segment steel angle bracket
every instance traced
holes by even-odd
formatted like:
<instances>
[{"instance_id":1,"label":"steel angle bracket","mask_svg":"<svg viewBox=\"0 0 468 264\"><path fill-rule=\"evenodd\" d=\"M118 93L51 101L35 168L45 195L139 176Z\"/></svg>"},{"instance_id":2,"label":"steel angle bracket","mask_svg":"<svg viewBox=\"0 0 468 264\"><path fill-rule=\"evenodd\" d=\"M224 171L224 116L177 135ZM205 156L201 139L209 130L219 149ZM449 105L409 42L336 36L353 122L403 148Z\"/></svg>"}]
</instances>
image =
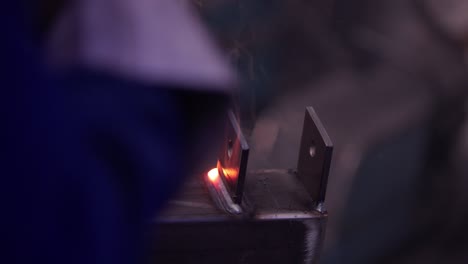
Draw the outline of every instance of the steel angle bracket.
<instances>
[{"instance_id":1,"label":"steel angle bracket","mask_svg":"<svg viewBox=\"0 0 468 264\"><path fill-rule=\"evenodd\" d=\"M208 188L215 203L220 207L232 214L241 214L242 210L241 206L243 199L243 195L247 166L249 150L248 144L242 132L239 124L233 111L229 110L227 114L227 120L225 128L224 138L218 158L217 166L219 178L218 180L208 180Z\"/></svg>"},{"instance_id":2,"label":"steel angle bracket","mask_svg":"<svg viewBox=\"0 0 468 264\"><path fill-rule=\"evenodd\" d=\"M249 151L249 146L242 132L239 124L233 111L231 109L228 113L228 118L225 130L224 143L221 148L221 151L218 157L218 167L221 177L227 185L228 190L234 202L238 204L242 202L247 166Z\"/></svg>"},{"instance_id":3,"label":"steel angle bracket","mask_svg":"<svg viewBox=\"0 0 468 264\"><path fill-rule=\"evenodd\" d=\"M316 211L324 212L323 205L325 198L329 172L332 158L333 148L333 144L323 125L313 107L306 107L303 131L300 146L299 157L297 169L297 175L299 179L304 185L307 191L314 201Z\"/></svg>"}]
</instances>

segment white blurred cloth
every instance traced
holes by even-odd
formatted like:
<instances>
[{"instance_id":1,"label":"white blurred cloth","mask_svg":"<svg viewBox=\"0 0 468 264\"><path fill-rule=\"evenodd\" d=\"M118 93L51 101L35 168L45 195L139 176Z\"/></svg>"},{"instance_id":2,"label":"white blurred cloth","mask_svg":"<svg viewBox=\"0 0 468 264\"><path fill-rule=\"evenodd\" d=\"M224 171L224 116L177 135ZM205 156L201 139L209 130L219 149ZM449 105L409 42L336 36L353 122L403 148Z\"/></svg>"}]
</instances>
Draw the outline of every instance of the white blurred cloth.
<instances>
[{"instance_id":1,"label":"white blurred cloth","mask_svg":"<svg viewBox=\"0 0 468 264\"><path fill-rule=\"evenodd\" d=\"M198 89L226 91L235 83L235 75L229 67L228 63L215 46L204 27L187 2L182 0L79 0L66 7L60 16L49 37L48 50L48 59L52 66L61 67L77 65L118 74L141 81L174 84Z\"/></svg>"}]
</instances>

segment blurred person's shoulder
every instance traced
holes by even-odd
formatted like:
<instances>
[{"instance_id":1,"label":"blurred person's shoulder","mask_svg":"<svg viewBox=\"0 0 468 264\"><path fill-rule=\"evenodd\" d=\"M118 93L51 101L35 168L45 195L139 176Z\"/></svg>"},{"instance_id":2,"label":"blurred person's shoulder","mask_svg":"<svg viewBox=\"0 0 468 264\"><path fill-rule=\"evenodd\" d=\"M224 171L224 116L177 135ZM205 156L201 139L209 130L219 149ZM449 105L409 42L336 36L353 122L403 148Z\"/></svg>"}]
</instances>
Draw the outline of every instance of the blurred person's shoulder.
<instances>
[{"instance_id":1,"label":"blurred person's shoulder","mask_svg":"<svg viewBox=\"0 0 468 264\"><path fill-rule=\"evenodd\" d=\"M185 87L189 89L222 92L229 92L230 88L235 86L236 78L228 63L216 46L187 1L159 0L83 0L64 8L53 26L48 39L48 48L47 57L52 66L63 68L71 66L79 66L115 74L124 77L150 83L170 84L169 87Z\"/></svg>"}]
</instances>

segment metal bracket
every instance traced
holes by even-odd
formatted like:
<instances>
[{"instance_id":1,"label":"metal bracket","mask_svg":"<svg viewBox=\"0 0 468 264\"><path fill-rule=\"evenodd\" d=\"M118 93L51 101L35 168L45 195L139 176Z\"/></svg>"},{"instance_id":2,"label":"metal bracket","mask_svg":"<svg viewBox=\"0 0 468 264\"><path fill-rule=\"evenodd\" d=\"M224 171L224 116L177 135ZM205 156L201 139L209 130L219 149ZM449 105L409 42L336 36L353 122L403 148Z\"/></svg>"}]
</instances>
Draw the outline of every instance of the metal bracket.
<instances>
[{"instance_id":1,"label":"metal bracket","mask_svg":"<svg viewBox=\"0 0 468 264\"><path fill-rule=\"evenodd\" d=\"M219 172L234 202L241 205L248 160L249 147L234 113L231 109L228 113L228 121L226 125L225 135L224 137L225 141L221 149L221 153L219 154L218 167Z\"/></svg>"},{"instance_id":2,"label":"metal bracket","mask_svg":"<svg viewBox=\"0 0 468 264\"><path fill-rule=\"evenodd\" d=\"M325 197L333 149L333 144L317 114L313 108L309 106L306 109L302 137L300 147L299 157L297 169L297 176L303 183L307 191L310 195L315 203L315 209L319 211L324 211L323 204Z\"/></svg>"}]
</instances>

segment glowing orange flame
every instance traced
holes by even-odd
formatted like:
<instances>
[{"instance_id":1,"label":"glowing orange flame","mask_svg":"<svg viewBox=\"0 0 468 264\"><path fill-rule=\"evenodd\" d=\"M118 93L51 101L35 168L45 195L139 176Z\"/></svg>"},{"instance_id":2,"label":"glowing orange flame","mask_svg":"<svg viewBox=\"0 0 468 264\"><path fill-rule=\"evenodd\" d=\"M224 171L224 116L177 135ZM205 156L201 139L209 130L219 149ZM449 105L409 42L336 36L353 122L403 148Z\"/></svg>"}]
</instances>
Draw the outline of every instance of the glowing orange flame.
<instances>
[{"instance_id":1,"label":"glowing orange flame","mask_svg":"<svg viewBox=\"0 0 468 264\"><path fill-rule=\"evenodd\" d=\"M219 176L218 169L216 168L214 168L210 170L207 174L209 179L213 182L217 180Z\"/></svg>"}]
</instances>

